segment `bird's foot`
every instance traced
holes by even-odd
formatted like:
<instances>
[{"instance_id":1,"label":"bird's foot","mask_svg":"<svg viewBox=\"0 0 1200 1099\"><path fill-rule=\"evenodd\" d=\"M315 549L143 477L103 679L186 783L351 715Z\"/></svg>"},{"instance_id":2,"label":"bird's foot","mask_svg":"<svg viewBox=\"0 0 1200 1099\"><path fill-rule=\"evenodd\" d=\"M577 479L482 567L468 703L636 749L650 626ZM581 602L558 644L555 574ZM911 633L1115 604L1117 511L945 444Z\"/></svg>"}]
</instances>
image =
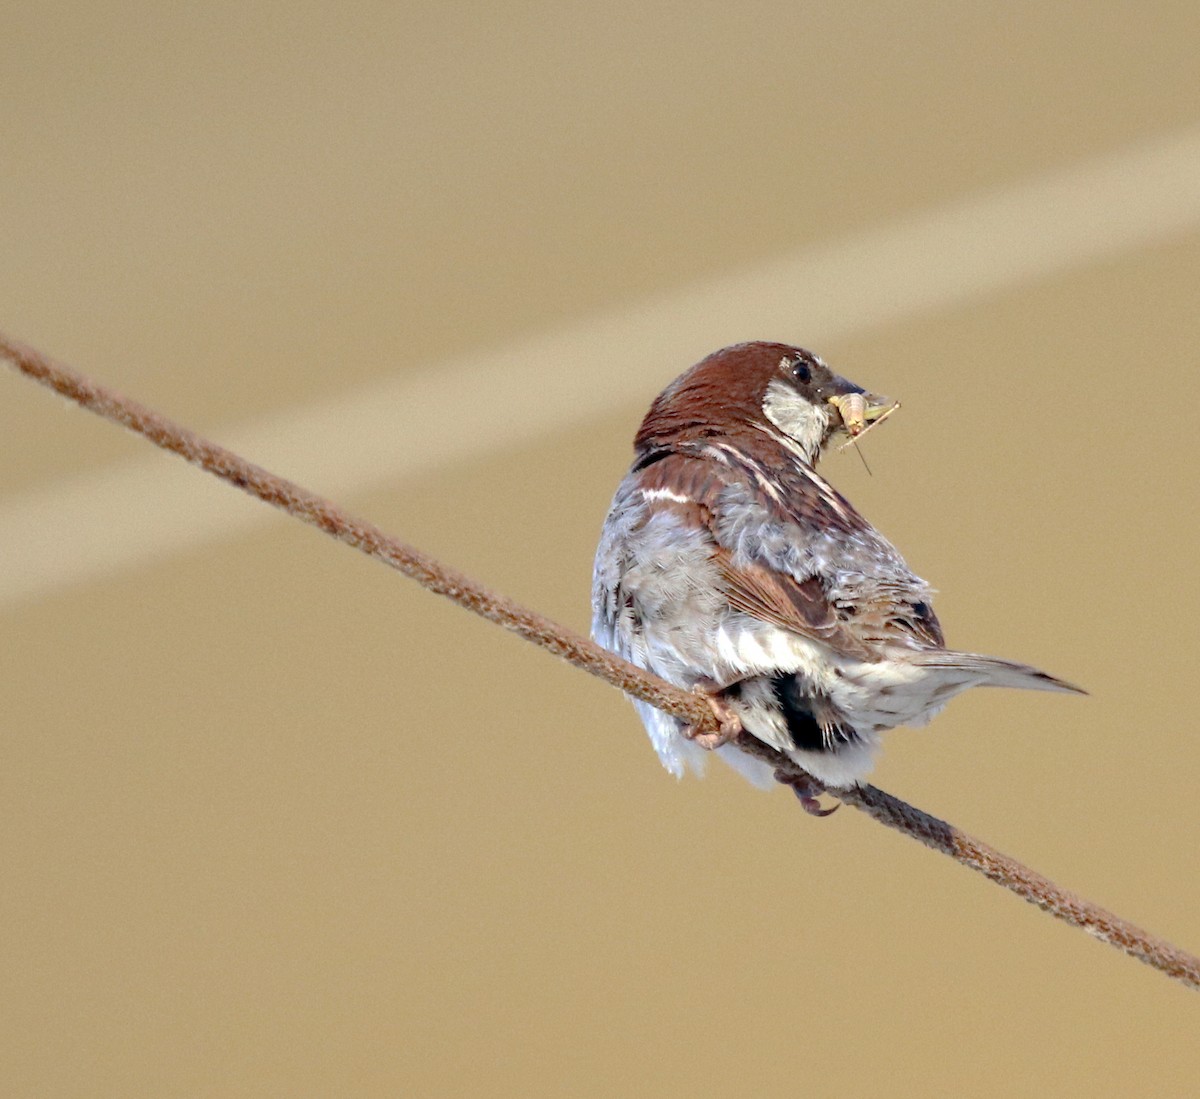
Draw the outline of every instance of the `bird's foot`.
<instances>
[{"instance_id":1,"label":"bird's foot","mask_svg":"<svg viewBox=\"0 0 1200 1099\"><path fill-rule=\"evenodd\" d=\"M743 726L740 718L726 699L722 697L716 684L708 680L703 680L692 689L711 707L720 728L715 732L702 732L692 725L685 725L681 731L682 735L706 750L713 750L736 739L743 732Z\"/></svg>"},{"instance_id":2,"label":"bird's foot","mask_svg":"<svg viewBox=\"0 0 1200 1099\"><path fill-rule=\"evenodd\" d=\"M817 798L828 791L809 775L802 776L780 770L775 772L774 777L779 782L790 787L806 812L813 816L824 817L831 815L840 806L839 802L825 809Z\"/></svg>"}]
</instances>

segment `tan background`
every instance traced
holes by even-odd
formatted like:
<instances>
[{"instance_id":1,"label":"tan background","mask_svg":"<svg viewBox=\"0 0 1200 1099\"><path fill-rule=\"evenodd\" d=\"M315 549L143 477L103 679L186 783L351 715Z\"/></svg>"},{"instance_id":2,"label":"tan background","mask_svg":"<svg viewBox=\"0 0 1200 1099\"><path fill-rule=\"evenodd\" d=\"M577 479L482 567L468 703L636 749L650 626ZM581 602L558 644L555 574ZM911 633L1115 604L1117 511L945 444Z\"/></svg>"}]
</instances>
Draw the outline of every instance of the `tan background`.
<instances>
[{"instance_id":1,"label":"tan background","mask_svg":"<svg viewBox=\"0 0 1200 1099\"><path fill-rule=\"evenodd\" d=\"M1085 242L987 281L1002 247L869 249L813 289L769 275L770 265L975 201L1019 195L1006 223L971 214L971 230L1059 249L1052 226L1096 197L1076 168L1195 130L1200 10L1192 3L691 6L621 2L603 5L26 5L6 11L0 86L0 298L6 330L219 437L261 440L254 453L493 584L583 629L594 537L649 397L716 342L765 336L810 343L852 378L904 399L905 411L868 441L873 479L850 454L831 459L828 472L942 592L938 605L952 642L1033 661L1093 689L1090 700L982 692L959 701L928 731L895 733L876 780L1184 946L1200 948L1195 706L1197 383L1200 160L1176 179L1129 170L1133 198L1083 216ZM0 377L0 516L7 514L0 739L0 1092L13 1095L1056 1095L1195 1095L1200 998L847 810L820 822L724 773L678 785L662 771L620 696L292 522L257 519L251 506L11 375ZM780 305L730 293L693 325L670 301L722 278L767 279ZM335 403L394 380L403 410L368 430ZM1166 228L1121 244L1128 207L1165 182ZM890 310L891 297L959 265L977 272L953 292ZM216 516L175 550L152 548L203 498ZM403 461L387 448L423 423L435 425ZM1035 186L1060 170L1070 185L1047 209ZM376 478L337 474L341 454L363 455ZM617 326L616 350L598 340L595 317ZM537 412L553 389L572 412ZM334 409L319 432L300 413Z\"/></svg>"}]
</instances>

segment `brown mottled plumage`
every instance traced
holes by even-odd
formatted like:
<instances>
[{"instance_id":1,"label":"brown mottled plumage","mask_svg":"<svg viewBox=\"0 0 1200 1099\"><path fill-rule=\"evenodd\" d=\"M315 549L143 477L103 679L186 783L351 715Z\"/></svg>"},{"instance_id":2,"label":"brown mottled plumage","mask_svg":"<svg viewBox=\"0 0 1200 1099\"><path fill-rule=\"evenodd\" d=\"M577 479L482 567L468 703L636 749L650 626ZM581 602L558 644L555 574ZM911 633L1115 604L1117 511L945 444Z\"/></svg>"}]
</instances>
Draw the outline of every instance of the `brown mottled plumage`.
<instances>
[{"instance_id":1,"label":"brown mottled plumage","mask_svg":"<svg viewBox=\"0 0 1200 1099\"><path fill-rule=\"evenodd\" d=\"M835 433L846 430L839 405L850 393L876 419L887 405L832 372L816 355L789 345L760 342L726 348L705 359L668 386L655 400L636 437L634 466L618 489L596 554L593 634L602 645L681 686L708 690L720 715L793 758L831 788L851 784L869 772L882 730L927 721L955 694L976 684L1078 690L1026 665L945 649L941 627L931 607L929 587L911 572L896 549L814 470L821 450ZM638 706L663 763L676 774L702 764L703 752L680 722L650 707ZM722 756L754 780L770 780L765 767L728 745L715 744Z\"/></svg>"}]
</instances>

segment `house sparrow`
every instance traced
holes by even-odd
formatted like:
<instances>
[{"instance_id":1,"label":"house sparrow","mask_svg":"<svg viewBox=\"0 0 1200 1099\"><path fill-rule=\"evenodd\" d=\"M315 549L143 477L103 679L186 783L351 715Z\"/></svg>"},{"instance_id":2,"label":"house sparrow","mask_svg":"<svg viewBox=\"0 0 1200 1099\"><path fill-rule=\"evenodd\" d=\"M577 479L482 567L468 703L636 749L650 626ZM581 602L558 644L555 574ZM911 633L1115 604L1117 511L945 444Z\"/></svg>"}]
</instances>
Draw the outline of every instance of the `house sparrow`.
<instances>
[{"instance_id":1,"label":"house sparrow","mask_svg":"<svg viewBox=\"0 0 1200 1099\"><path fill-rule=\"evenodd\" d=\"M808 811L820 813L817 793L853 785L870 771L885 729L926 723L957 693L974 686L1002 686L1079 692L1077 688L1027 665L946 648L927 584L911 572L898 551L814 470L831 437L856 434L893 406L834 373L810 351L778 343L750 342L718 350L679 377L655 399L635 439L635 462L616 492L595 557L592 636L604 647L680 687L702 692L718 717L721 733L697 735L691 726L643 702L635 703L664 767L675 775L702 770L706 749L715 751L757 785L770 785L774 770L729 742L743 730L793 759L817 782L795 786Z\"/></svg>"}]
</instances>

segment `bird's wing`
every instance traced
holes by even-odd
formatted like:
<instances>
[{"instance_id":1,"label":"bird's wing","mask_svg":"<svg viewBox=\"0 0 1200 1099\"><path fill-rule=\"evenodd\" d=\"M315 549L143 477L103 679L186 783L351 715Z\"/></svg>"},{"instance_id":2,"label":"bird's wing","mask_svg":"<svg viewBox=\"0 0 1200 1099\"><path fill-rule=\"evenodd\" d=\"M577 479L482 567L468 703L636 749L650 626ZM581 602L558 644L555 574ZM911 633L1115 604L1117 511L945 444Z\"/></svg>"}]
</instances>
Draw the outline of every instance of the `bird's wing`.
<instances>
[{"instance_id":1,"label":"bird's wing","mask_svg":"<svg viewBox=\"0 0 1200 1099\"><path fill-rule=\"evenodd\" d=\"M820 641L842 654L864 660L875 659L861 640L839 620L835 608L829 600L819 577L814 575L803 581L755 564L735 564L731 553L725 547L717 546L714 556L725 585L725 594L730 607L756 619Z\"/></svg>"},{"instance_id":2,"label":"bird's wing","mask_svg":"<svg viewBox=\"0 0 1200 1099\"><path fill-rule=\"evenodd\" d=\"M851 659L879 660L878 644L892 642L940 649L944 643L940 625L930 605L928 586L912 574L898 552L827 482L765 438L706 443L689 453L671 452L641 470L643 486L660 489L665 503L674 495L712 534L715 561L725 582L729 606L755 618L815 639Z\"/></svg>"},{"instance_id":3,"label":"bird's wing","mask_svg":"<svg viewBox=\"0 0 1200 1099\"><path fill-rule=\"evenodd\" d=\"M645 465L636 475L645 500L653 510L669 511L708 532L712 558L723 583L723 592L730 607L761 621L818 641L845 655L857 659L876 659L861 640L839 619L835 605L830 600L820 577L814 569L782 569L766 555L738 544L735 531L742 510L732 490L740 487L737 472L710 457L670 452ZM778 519L772 521L779 538L786 541L791 534Z\"/></svg>"}]
</instances>

